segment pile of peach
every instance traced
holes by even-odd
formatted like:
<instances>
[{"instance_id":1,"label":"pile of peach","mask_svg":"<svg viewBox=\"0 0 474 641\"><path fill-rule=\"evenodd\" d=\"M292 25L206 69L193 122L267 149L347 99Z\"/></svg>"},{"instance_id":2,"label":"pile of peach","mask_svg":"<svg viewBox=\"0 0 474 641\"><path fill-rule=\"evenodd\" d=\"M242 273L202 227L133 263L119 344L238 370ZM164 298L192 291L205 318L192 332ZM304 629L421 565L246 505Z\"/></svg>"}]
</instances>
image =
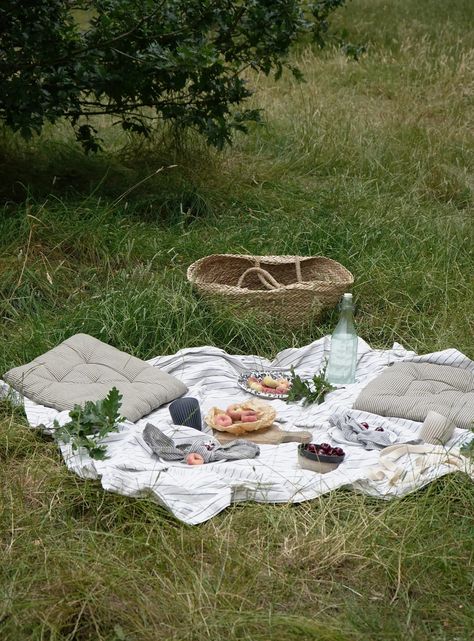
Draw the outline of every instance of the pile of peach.
<instances>
[{"instance_id":1,"label":"pile of peach","mask_svg":"<svg viewBox=\"0 0 474 641\"><path fill-rule=\"evenodd\" d=\"M215 424L221 427L228 427L234 423L240 422L245 423L255 422L262 416L262 412L254 409L244 404L233 404L228 407L226 411L215 415L214 420Z\"/></svg>"},{"instance_id":2,"label":"pile of peach","mask_svg":"<svg viewBox=\"0 0 474 641\"><path fill-rule=\"evenodd\" d=\"M291 385L289 380L285 378L275 379L271 375L266 375L261 381L255 377L251 376L247 379L247 383L250 389L259 392L263 392L277 394L287 394Z\"/></svg>"}]
</instances>

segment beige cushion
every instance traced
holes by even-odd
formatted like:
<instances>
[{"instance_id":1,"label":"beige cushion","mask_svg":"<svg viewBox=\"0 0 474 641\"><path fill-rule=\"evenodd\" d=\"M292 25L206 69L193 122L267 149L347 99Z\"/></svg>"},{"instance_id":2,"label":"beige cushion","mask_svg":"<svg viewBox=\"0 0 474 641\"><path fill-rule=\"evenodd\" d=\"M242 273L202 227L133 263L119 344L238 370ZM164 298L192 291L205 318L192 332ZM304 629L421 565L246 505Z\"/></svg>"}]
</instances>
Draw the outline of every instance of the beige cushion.
<instances>
[{"instance_id":1,"label":"beige cushion","mask_svg":"<svg viewBox=\"0 0 474 641\"><path fill-rule=\"evenodd\" d=\"M355 401L353 408L384 416L405 418L420 422L424 421L429 411L434 411L444 416L460 428L468 429L473 426L474 416L474 372L450 366L425 363L402 362L389 367L365 387Z\"/></svg>"},{"instance_id":2,"label":"beige cushion","mask_svg":"<svg viewBox=\"0 0 474 641\"><path fill-rule=\"evenodd\" d=\"M96 401L105 397L112 387L116 387L123 395L121 414L133 422L148 414L162 404L167 403L184 394L187 390L186 386L179 380L139 359L85 334L77 334L25 365L11 369L4 376L4 380L12 387L28 398L40 404L60 410L71 410L75 404L83 405L87 400Z\"/></svg>"}]
</instances>

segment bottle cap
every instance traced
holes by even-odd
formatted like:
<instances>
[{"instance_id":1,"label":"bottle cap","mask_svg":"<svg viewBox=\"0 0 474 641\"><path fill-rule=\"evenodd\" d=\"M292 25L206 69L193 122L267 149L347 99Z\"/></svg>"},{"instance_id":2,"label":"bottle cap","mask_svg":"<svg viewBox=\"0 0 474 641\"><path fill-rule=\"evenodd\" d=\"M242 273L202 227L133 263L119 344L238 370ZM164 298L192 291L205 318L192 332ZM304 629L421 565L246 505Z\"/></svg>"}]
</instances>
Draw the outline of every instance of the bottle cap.
<instances>
[{"instance_id":1,"label":"bottle cap","mask_svg":"<svg viewBox=\"0 0 474 641\"><path fill-rule=\"evenodd\" d=\"M342 299L340 303L340 309L353 309L354 304L353 303L353 297L352 293L344 293Z\"/></svg>"}]
</instances>

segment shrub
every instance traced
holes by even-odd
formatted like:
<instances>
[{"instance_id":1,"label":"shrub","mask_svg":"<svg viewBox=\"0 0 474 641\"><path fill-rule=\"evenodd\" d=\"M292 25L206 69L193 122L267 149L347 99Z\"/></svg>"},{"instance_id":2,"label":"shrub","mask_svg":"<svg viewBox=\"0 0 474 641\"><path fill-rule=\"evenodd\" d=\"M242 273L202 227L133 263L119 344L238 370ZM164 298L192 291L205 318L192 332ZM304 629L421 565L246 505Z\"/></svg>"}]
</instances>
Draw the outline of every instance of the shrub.
<instances>
[{"instance_id":1,"label":"shrub","mask_svg":"<svg viewBox=\"0 0 474 641\"><path fill-rule=\"evenodd\" d=\"M54 123L64 117L73 125L78 140L89 150L98 149L98 136L91 117L102 114L115 116L123 129L147 135L156 117L170 121L179 128L194 127L218 148L230 140L233 130L246 131L246 123L259 118L259 110L240 108L252 91L242 73L249 69L279 77L285 65L299 78L299 71L287 62L286 57L291 46L303 34L312 32L318 42L322 42L329 14L345 0L324 0L317 2L303 2L295 0L27 0L3 0L0 7L0 118L8 127L26 137L40 132L46 122Z\"/></svg>"}]
</instances>

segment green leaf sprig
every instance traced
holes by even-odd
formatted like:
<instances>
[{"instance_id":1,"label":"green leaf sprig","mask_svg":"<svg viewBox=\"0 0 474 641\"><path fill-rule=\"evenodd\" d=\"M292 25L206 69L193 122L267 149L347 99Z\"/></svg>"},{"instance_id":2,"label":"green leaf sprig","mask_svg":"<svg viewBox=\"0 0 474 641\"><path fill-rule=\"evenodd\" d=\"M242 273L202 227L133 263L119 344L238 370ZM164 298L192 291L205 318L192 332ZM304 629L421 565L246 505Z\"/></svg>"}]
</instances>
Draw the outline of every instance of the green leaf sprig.
<instances>
[{"instance_id":1,"label":"green leaf sprig","mask_svg":"<svg viewBox=\"0 0 474 641\"><path fill-rule=\"evenodd\" d=\"M122 395L117 388L113 387L105 398L96 402L87 400L83 407L76 404L69 414L71 421L62 426L55 419L54 424L55 429L54 437L57 442L70 443L74 452L81 448L86 449L90 457L96 460L106 460L106 446L99 444L100 440L108 434L118 430L118 424L126 419L120 415L119 410L121 406Z\"/></svg>"},{"instance_id":2,"label":"green leaf sprig","mask_svg":"<svg viewBox=\"0 0 474 641\"><path fill-rule=\"evenodd\" d=\"M295 402L303 400L303 405L314 404L319 404L323 402L326 394L336 389L329 383L325 377L326 373L326 365L321 371L313 376L311 381L303 380L300 376L295 373L294 367L290 367L291 375L291 386L289 390L286 402Z\"/></svg>"},{"instance_id":3,"label":"green leaf sprig","mask_svg":"<svg viewBox=\"0 0 474 641\"><path fill-rule=\"evenodd\" d=\"M473 458L474 460L474 437L470 442L463 445L460 449L461 454L468 458ZM474 432L474 423L473 421L469 429L473 432Z\"/></svg>"},{"instance_id":4,"label":"green leaf sprig","mask_svg":"<svg viewBox=\"0 0 474 641\"><path fill-rule=\"evenodd\" d=\"M474 439L467 444L464 444L460 449L461 454L468 458L474 458Z\"/></svg>"}]
</instances>

